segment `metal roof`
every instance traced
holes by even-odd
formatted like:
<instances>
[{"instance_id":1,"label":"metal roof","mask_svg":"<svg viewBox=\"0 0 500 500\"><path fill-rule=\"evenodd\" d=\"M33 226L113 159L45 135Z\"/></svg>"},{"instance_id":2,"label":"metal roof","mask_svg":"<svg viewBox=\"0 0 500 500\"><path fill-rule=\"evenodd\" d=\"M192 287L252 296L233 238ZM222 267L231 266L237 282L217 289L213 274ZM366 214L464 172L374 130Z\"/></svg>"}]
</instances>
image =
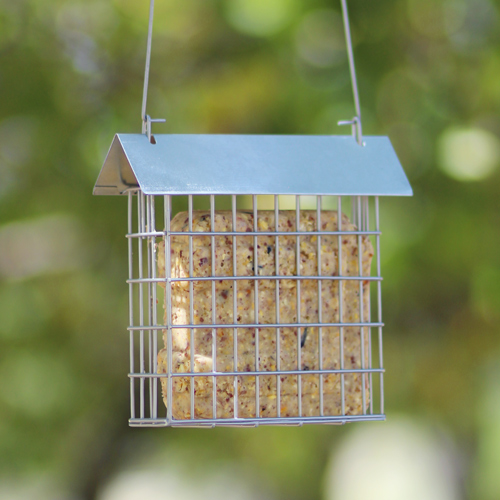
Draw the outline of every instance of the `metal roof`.
<instances>
[{"instance_id":1,"label":"metal roof","mask_svg":"<svg viewBox=\"0 0 500 500\"><path fill-rule=\"evenodd\" d=\"M353 136L220 135L193 135L179 134L155 135L156 144L151 144L145 134L117 134L113 141L93 191L95 195L122 195L128 188L139 187L147 195L180 194L261 194L330 195L399 195L412 196L412 189L388 138L380 136L364 136L364 146L358 145Z\"/></svg>"}]
</instances>

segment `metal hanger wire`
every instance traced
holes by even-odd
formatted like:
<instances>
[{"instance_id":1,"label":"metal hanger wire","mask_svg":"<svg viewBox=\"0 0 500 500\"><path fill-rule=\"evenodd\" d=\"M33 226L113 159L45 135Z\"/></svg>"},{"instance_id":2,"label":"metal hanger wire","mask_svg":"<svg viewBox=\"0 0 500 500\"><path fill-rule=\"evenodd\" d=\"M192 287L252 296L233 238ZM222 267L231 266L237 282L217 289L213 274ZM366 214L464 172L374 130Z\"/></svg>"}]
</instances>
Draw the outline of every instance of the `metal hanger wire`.
<instances>
[{"instance_id":1,"label":"metal hanger wire","mask_svg":"<svg viewBox=\"0 0 500 500\"><path fill-rule=\"evenodd\" d=\"M343 120L338 122L338 126L347 125L351 125L352 129L352 133L359 145L363 145L360 103L355 69L349 18L347 6L347 0L341 0L342 13L344 29L351 81L355 110L355 116L350 120ZM153 119L146 113L148 92L150 68L152 39L154 12L154 0L150 0L149 19L145 71L143 93L141 118L142 122L142 133L146 134L151 143L152 137L152 123L161 122L165 122L165 119Z\"/></svg>"},{"instance_id":2,"label":"metal hanger wire","mask_svg":"<svg viewBox=\"0 0 500 500\"><path fill-rule=\"evenodd\" d=\"M164 119L153 119L146 113L148 92L150 68L151 55L154 9L154 0L150 0L149 20L147 46L144 82L141 118L142 120L142 133L147 135L149 142L153 142L152 135L152 123L161 123L167 121Z\"/></svg>"},{"instance_id":3,"label":"metal hanger wire","mask_svg":"<svg viewBox=\"0 0 500 500\"><path fill-rule=\"evenodd\" d=\"M354 102L356 115L354 116L352 120L343 121L339 121L337 125L351 125L353 135L356 139L359 145L363 146L360 103L357 82L354 61L350 27L347 5L347 0L341 0L344 29L349 65Z\"/></svg>"}]
</instances>

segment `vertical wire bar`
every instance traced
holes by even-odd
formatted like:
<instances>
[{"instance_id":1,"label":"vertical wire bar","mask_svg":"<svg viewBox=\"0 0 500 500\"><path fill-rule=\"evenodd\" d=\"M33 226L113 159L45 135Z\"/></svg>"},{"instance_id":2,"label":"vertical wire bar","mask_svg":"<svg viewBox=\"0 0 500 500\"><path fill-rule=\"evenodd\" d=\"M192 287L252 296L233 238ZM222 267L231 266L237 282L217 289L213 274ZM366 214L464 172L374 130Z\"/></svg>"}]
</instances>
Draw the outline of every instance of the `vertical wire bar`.
<instances>
[{"instance_id":1,"label":"vertical wire bar","mask_svg":"<svg viewBox=\"0 0 500 500\"><path fill-rule=\"evenodd\" d=\"M189 281L189 287L190 309L189 311L190 319L190 325L194 324L194 300L193 281ZM190 361L191 373L194 374L195 370L194 361L194 329L190 328ZM191 408L190 417L193 421L195 412L194 395L194 375L190 376L190 406ZM188 195L188 210L189 232L193 233L193 199L192 195ZM193 236L189 234L189 277L193 278Z\"/></svg>"},{"instance_id":2,"label":"vertical wire bar","mask_svg":"<svg viewBox=\"0 0 500 500\"><path fill-rule=\"evenodd\" d=\"M371 371L373 366L372 359L372 328L367 326L368 338L368 350L369 354L368 359L368 367L370 371L369 376L369 393L370 403L369 401L370 414L373 414L373 375ZM364 228L366 231L370 231L370 222L369 201L369 197L364 197L365 209L365 224ZM372 320L371 307L371 290L372 286L371 281L368 284L368 317L367 319L370 323ZM371 276L371 267L369 273Z\"/></svg>"},{"instance_id":3,"label":"vertical wire bar","mask_svg":"<svg viewBox=\"0 0 500 500\"><path fill-rule=\"evenodd\" d=\"M363 254L362 237L359 233L357 238L358 242L358 263L359 277L363 276L363 262L362 258ZM359 280L359 305L360 323L364 323L364 308L363 285L363 280ZM363 370L366 368L365 357L364 327L360 326L360 341L361 367ZM365 385L366 377L364 372L360 375L360 379L362 386L362 408L363 414L366 414L366 390ZM361 197L357 196L357 205L358 219L357 224L359 232L362 228Z\"/></svg>"},{"instance_id":4,"label":"vertical wire bar","mask_svg":"<svg viewBox=\"0 0 500 500\"><path fill-rule=\"evenodd\" d=\"M377 299L378 311L378 322L382 323L382 313L381 290L381 282L379 278L377 282L377 293L378 301ZM382 333L382 327L379 325L378 330L379 368L383 369ZM383 373L381 370L380 375L380 413L384 415L384 386ZM376 234L377 258L377 277L381 278L380 252L380 234ZM376 231L380 233L379 206L379 197L375 196L375 209L376 227Z\"/></svg>"},{"instance_id":5,"label":"vertical wire bar","mask_svg":"<svg viewBox=\"0 0 500 500\"><path fill-rule=\"evenodd\" d=\"M323 333L321 325L318 330L319 361L319 370L323 371ZM318 279L318 322L322 324L322 280ZM322 271L321 250L321 237L318 233L317 240L317 275L321 276ZM323 392L324 378L322 374L320 374L319 379L320 405L320 416L324 416L324 396ZM316 216L317 220L317 232L321 231L322 226L321 219L322 196L318 195L317 198L317 212Z\"/></svg>"},{"instance_id":6,"label":"vertical wire bar","mask_svg":"<svg viewBox=\"0 0 500 500\"><path fill-rule=\"evenodd\" d=\"M147 314L148 318L148 326L152 326L152 289L153 285L150 280L152 276L152 254L150 250L151 242L151 236L146 236L147 262L147 277L148 281L147 286L147 298L148 310ZM152 342L153 330L149 327L148 334L148 366L149 374L152 374L153 363L152 359L153 355L152 348ZM146 232L151 232L151 195L145 195L146 215ZM152 416L153 410L153 399L152 397L154 380L150 377L148 381L149 391L149 415Z\"/></svg>"},{"instance_id":7,"label":"vertical wire bar","mask_svg":"<svg viewBox=\"0 0 500 500\"><path fill-rule=\"evenodd\" d=\"M281 369L280 335L280 328L276 327L276 369L278 373L276 379L277 386L276 391L277 418L281 418L281 377L280 373ZM280 324L280 280L276 280L275 287L275 304L276 324ZM279 255L279 236L275 235L275 272L276 276L280 276ZM275 232L279 233L279 199L278 195L274 195L275 228Z\"/></svg>"},{"instance_id":8,"label":"vertical wire bar","mask_svg":"<svg viewBox=\"0 0 500 500\"><path fill-rule=\"evenodd\" d=\"M215 278L215 237L212 233L211 237L211 253L212 267L211 294L212 316L212 325L215 325L216 319L216 301ZM217 372L217 362L216 355L217 351L216 346L216 329L212 327L212 362L213 372ZM215 200L214 195L210 195L210 206L211 232L215 232ZM216 407L216 392L217 386L216 382L217 378L213 375L212 379L213 391L212 398L213 396L213 419L217 418Z\"/></svg>"},{"instance_id":9,"label":"vertical wire bar","mask_svg":"<svg viewBox=\"0 0 500 500\"><path fill-rule=\"evenodd\" d=\"M171 223L171 196L167 194L164 198L164 212L165 234L164 238L165 262L165 290L167 338L167 417L169 424L172 420L173 416L173 410L172 406L173 402L173 382L172 373L173 369L172 364L172 352L173 348L172 333L172 314L171 291L171 255L170 251L171 243L170 239Z\"/></svg>"},{"instance_id":10,"label":"vertical wire bar","mask_svg":"<svg viewBox=\"0 0 500 500\"><path fill-rule=\"evenodd\" d=\"M130 190L128 193L128 234L131 235L133 230L133 194ZM133 283L129 283L129 326L134 327L133 295L134 293L133 287ZM133 273L133 239L129 236L128 241L129 278L130 280L134 278ZM130 351L130 373L133 374L135 369L134 364L134 332L132 329L129 333ZM135 393L134 389L135 381L134 377L130 377L130 394L131 418L135 418Z\"/></svg>"},{"instance_id":11,"label":"vertical wire bar","mask_svg":"<svg viewBox=\"0 0 500 500\"><path fill-rule=\"evenodd\" d=\"M343 277L342 266L342 235L338 234L338 272L339 278L338 282L339 292L339 323L343 323L343 282L342 275ZM341 411L342 415L345 415L345 376L343 371L344 369L344 331L341 325L339 329L340 366L341 372ZM341 196L338 196L338 209L337 213L338 231L342 232L342 205Z\"/></svg>"},{"instance_id":12,"label":"vertical wire bar","mask_svg":"<svg viewBox=\"0 0 500 500\"><path fill-rule=\"evenodd\" d=\"M255 371L260 371L259 362L259 330L257 326L259 322L259 284L257 279L254 280L254 311L255 333ZM256 408L255 412L256 418L260 418L260 383L259 376L255 375L255 388ZM254 243L254 275L258 276L258 237L255 235L253 239ZM254 223L254 232L257 232L258 228L258 219L257 196L252 194Z\"/></svg>"},{"instance_id":13,"label":"vertical wire bar","mask_svg":"<svg viewBox=\"0 0 500 500\"><path fill-rule=\"evenodd\" d=\"M139 190L138 201L138 230L141 234L145 232L144 225L144 194ZM140 282L139 287L139 316L140 326L144 327L144 305L143 303L144 299L143 282ZM143 279L143 237L138 237L139 274L139 279ZM140 329L140 373L144 374L144 330ZM144 377L140 377L140 419L144 418L144 397L145 381Z\"/></svg>"},{"instance_id":14,"label":"vertical wire bar","mask_svg":"<svg viewBox=\"0 0 500 500\"><path fill-rule=\"evenodd\" d=\"M238 355L237 332L237 328L233 328L233 362L234 372L238 372ZM233 280L233 323L237 324L237 280ZM238 418L238 377L234 376L233 385L234 383L234 418ZM233 255L233 276L237 277L237 245L236 236L232 235ZM232 231L235 232L237 227L236 220L236 195L232 195Z\"/></svg>"},{"instance_id":15,"label":"vertical wire bar","mask_svg":"<svg viewBox=\"0 0 500 500\"><path fill-rule=\"evenodd\" d=\"M153 325L157 327L157 285L154 281L152 284L152 301L151 299L152 317ZM158 378L152 378L151 381L153 386L152 391L152 418L157 419L157 400ZM153 373L157 375L157 356L158 352L157 343L157 338L158 332L156 329L152 332L153 338L153 344L152 361ZM156 279L157 275L156 270L156 237L152 235L151 240L152 279ZM150 229L152 233L156 233L156 225L155 196L151 194L150 199L151 206L150 210L151 218L151 225Z\"/></svg>"},{"instance_id":16,"label":"vertical wire bar","mask_svg":"<svg viewBox=\"0 0 500 500\"><path fill-rule=\"evenodd\" d=\"M301 281L296 279L296 293L297 325L297 370L301 370L302 363L301 362L301 343L302 331L300 327L301 319ZM296 229L297 233L296 240L296 272L297 276L300 276L300 237L298 233L300 232L300 196L296 196ZM298 401L298 414L300 418L302 415L302 389L301 385L302 379L301 375L297 375Z\"/></svg>"}]
</instances>

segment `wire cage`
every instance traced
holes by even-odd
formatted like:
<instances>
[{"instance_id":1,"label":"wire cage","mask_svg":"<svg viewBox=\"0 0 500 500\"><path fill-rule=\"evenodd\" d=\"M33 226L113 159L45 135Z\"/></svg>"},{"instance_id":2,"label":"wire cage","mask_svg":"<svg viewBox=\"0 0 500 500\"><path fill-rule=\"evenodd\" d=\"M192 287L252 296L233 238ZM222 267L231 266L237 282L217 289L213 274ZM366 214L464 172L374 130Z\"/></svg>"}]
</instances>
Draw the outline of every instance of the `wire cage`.
<instances>
[{"instance_id":1,"label":"wire cage","mask_svg":"<svg viewBox=\"0 0 500 500\"><path fill-rule=\"evenodd\" d=\"M168 194L162 198L129 191L130 332L131 354L131 425L241 425L325 423L384 419L380 256L378 198L314 196L285 198L283 205L296 207L288 210L280 210L280 196L274 194L271 209L262 210L270 201L252 194L248 211L237 208L249 200L209 195L207 210L194 210L195 203L203 205L203 201L189 194L184 201ZM172 205L177 207L187 201L188 209L173 217ZM217 206L230 204L230 210L215 210ZM371 274L371 260L375 253L376 266ZM372 318L371 292L376 296Z\"/></svg>"},{"instance_id":2,"label":"wire cage","mask_svg":"<svg viewBox=\"0 0 500 500\"><path fill-rule=\"evenodd\" d=\"M124 194L128 196L129 305L131 426L295 425L384 419L379 204L379 195L411 195L411 189L387 137L366 137L362 148L350 136L239 136L159 135L153 145L144 135L116 135L95 189L95 194Z\"/></svg>"},{"instance_id":3,"label":"wire cage","mask_svg":"<svg viewBox=\"0 0 500 500\"><path fill-rule=\"evenodd\" d=\"M192 427L325 424L385 420L380 251L379 196L411 196L412 190L388 138L362 135L359 104L345 0L341 0L356 114L353 119L339 124L352 126L352 136L152 135L152 120L146 112L153 11L151 0L148 44L142 113L143 134L116 134L94 188L95 195L126 195L128 199L129 309L131 426L169 426Z\"/></svg>"}]
</instances>

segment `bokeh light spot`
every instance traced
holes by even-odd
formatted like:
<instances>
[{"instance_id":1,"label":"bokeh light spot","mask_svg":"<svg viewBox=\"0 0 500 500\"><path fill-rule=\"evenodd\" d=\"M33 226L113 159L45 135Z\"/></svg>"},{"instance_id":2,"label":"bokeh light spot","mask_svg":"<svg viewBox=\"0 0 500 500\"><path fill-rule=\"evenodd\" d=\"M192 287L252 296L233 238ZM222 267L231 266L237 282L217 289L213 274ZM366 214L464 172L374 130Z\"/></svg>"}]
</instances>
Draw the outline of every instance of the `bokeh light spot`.
<instances>
[{"instance_id":1,"label":"bokeh light spot","mask_svg":"<svg viewBox=\"0 0 500 500\"><path fill-rule=\"evenodd\" d=\"M250 484L240 470L234 470L221 464L218 468L210 468L210 475L203 477L197 476L198 481L192 481L192 473L187 473L177 466L171 463L161 469L150 465L146 471L138 467L134 470L130 470L121 473L112 479L97 495L97 500L141 500L145 498L177 498L185 500L195 500L201 498L208 500L232 499L241 500L270 500L274 497L264 490L261 484ZM165 458L157 458L165 464Z\"/></svg>"},{"instance_id":2,"label":"bokeh light spot","mask_svg":"<svg viewBox=\"0 0 500 500\"><path fill-rule=\"evenodd\" d=\"M499 25L499 17L497 8L492 4L491 0L448 0L447 4L446 21L449 37L456 51L468 53L483 46L498 33Z\"/></svg>"},{"instance_id":3,"label":"bokeh light spot","mask_svg":"<svg viewBox=\"0 0 500 500\"><path fill-rule=\"evenodd\" d=\"M240 32L255 36L267 36L275 34L287 26L296 11L296 0L228 0L226 7L226 16L229 23Z\"/></svg>"},{"instance_id":4,"label":"bokeh light spot","mask_svg":"<svg viewBox=\"0 0 500 500\"><path fill-rule=\"evenodd\" d=\"M367 424L355 428L335 451L332 462L326 471L326 500L359 500L363 499L378 500L460 500L461 496L456 464L453 459L453 450L446 441L433 433L431 429L410 419L399 419L392 417L391 421L383 424Z\"/></svg>"},{"instance_id":5,"label":"bokeh light spot","mask_svg":"<svg viewBox=\"0 0 500 500\"><path fill-rule=\"evenodd\" d=\"M70 271L82 266L85 259L82 229L78 220L70 214L53 214L37 218L33 220L13 223L0 227L0 278L17 279L25 279L39 275Z\"/></svg>"},{"instance_id":6,"label":"bokeh light spot","mask_svg":"<svg viewBox=\"0 0 500 500\"><path fill-rule=\"evenodd\" d=\"M463 0L454 0L455 9L448 0L408 0L408 14L411 25L420 33L431 38L445 37L450 29L454 30L456 25L463 22L463 16L457 15L461 11L455 7L463 4Z\"/></svg>"},{"instance_id":7,"label":"bokeh light spot","mask_svg":"<svg viewBox=\"0 0 500 500\"><path fill-rule=\"evenodd\" d=\"M297 30L296 39L296 45L298 54L306 63L319 67L328 67L343 61L346 55L344 33L342 20L339 14L332 9L317 9L307 14L301 22Z\"/></svg>"},{"instance_id":8,"label":"bokeh light spot","mask_svg":"<svg viewBox=\"0 0 500 500\"><path fill-rule=\"evenodd\" d=\"M498 138L490 132L479 128L448 128L441 136L438 141L438 152L439 166L446 174L455 179L461 181L479 181L485 179L491 175L497 167L500 160L500 142Z\"/></svg>"}]
</instances>

